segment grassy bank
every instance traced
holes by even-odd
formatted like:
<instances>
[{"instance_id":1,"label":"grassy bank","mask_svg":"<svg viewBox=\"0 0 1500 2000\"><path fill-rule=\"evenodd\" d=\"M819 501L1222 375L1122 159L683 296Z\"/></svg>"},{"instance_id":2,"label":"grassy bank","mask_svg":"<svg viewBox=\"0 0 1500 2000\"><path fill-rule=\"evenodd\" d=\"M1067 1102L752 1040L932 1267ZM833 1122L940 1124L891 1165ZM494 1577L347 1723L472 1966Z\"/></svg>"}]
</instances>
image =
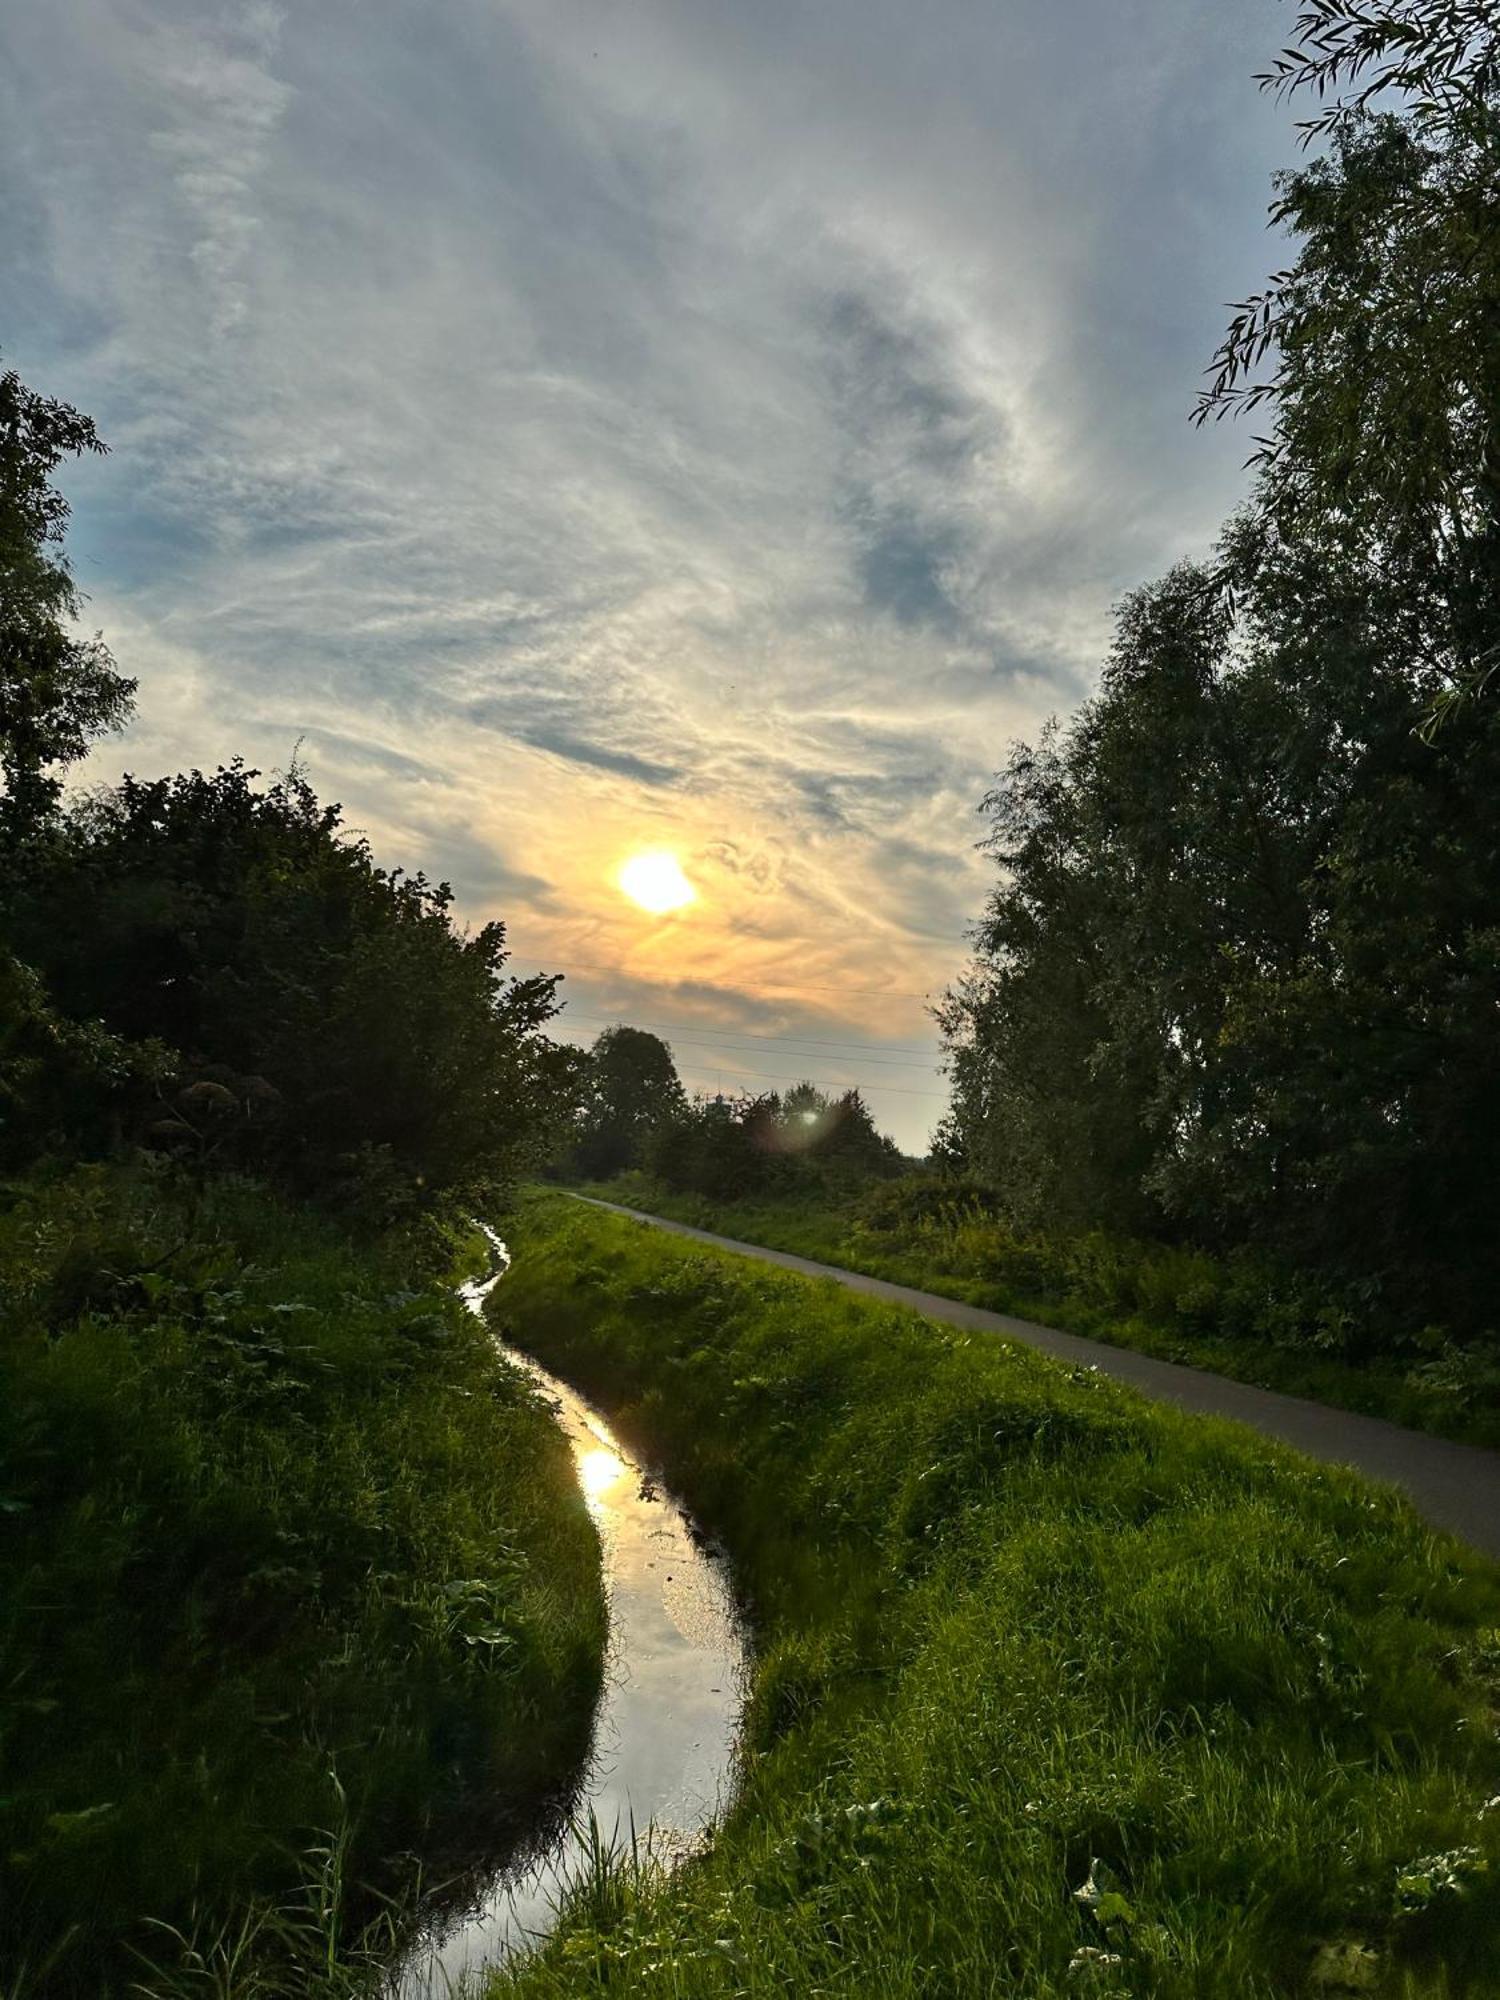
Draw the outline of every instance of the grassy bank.
<instances>
[{"instance_id":1,"label":"grassy bank","mask_svg":"<svg viewBox=\"0 0 1500 2000\"><path fill-rule=\"evenodd\" d=\"M409 1255L357 1244L247 1183L84 1171L6 1192L0 1223L0 1498L6 1530L0 1544L0 1994L143 1992L281 1992L227 1966L255 1932L262 1969L285 1946L323 1958L334 1940L348 1952L372 1902L355 1885L407 1890L418 1854L431 1874L505 1843L540 1794L580 1753L599 1672L603 1627L596 1544L556 1425L443 1283L413 1279ZM163 1923L177 1927L207 1959L201 1978ZM179 1970L145 1975L137 1952Z\"/></svg>"},{"instance_id":2,"label":"grassy bank","mask_svg":"<svg viewBox=\"0 0 1500 2000\"><path fill-rule=\"evenodd\" d=\"M517 1260L493 1307L524 1345L594 1394L728 1542L759 1633L743 1794L708 1854L667 1887L625 1862L600 1874L542 1960L494 1983L490 2000L552 2000L588 1992L696 1996L1160 1996L1165 2000L1352 1992L1471 1997L1499 1991L1500 1575L1427 1534L1396 1498L1219 1425L1156 1408L1092 1376L547 1196L512 1229Z\"/></svg>"},{"instance_id":3,"label":"grassy bank","mask_svg":"<svg viewBox=\"0 0 1500 2000\"><path fill-rule=\"evenodd\" d=\"M1307 1279L1171 1247L1099 1235L1053 1239L1020 1238L966 1192L944 1195L940 1182L892 1183L845 1193L714 1202L700 1195L675 1193L635 1172L582 1191L748 1241L791 1252L1294 1394L1468 1442L1500 1446L1500 1346L1493 1337L1460 1345L1439 1328L1386 1325L1356 1302L1334 1298Z\"/></svg>"}]
</instances>

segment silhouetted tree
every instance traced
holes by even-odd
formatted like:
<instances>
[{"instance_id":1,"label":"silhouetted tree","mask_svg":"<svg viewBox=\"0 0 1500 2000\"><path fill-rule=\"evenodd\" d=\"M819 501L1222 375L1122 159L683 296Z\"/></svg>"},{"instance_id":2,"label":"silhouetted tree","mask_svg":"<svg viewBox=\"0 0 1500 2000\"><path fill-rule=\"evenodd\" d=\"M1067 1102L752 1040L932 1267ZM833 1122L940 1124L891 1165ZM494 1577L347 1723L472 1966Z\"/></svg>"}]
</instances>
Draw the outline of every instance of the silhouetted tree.
<instances>
[{"instance_id":1,"label":"silhouetted tree","mask_svg":"<svg viewBox=\"0 0 1500 2000\"><path fill-rule=\"evenodd\" d=\"M568 1088L569 1060L541 1032L555 1012L555 978L505 979L505 927L490 923L469 937L453 928L449 888L377 867L364 840L344 833L338 807L322 805L298 773L259 788L255 774L237 763L215 773L125 783L82 803L62 820L13 910L13 928L20 953L43 972L58 1010L72 1020L96 1020L125 1043L164 1042L178 1055L178 1088L201 1081L237 1095L233 1150L311 1193L342 1198L389 1217L439 1199L484 1202L532 1157L555 1093ZM186 1124L208 1145L229 1132L206 1103L197 1118L169 1095L154 1122Z\"/></svg>"},{"instance_id":2,"label":"silhouetted tree","mask_svg":"<svg viewBox=\"0 0 1500 2000\"><path fill-rule=\"evenodd\" d=\"M858 1090L831 1096L810 1082L801 1082L783 1096L773 1093L736 1099L698 1098L652 1136L643 1160L649 1171L672 1189L724 1200L764 1193L828 1192L833 1183L846 1185L903 1172L905 1164L893 1141L878 1133Z\"/></svg>"},{"instance_id":3,"label":"silhouetted tree","mask_svg":"<svg viewBox=\"0 0 1500 2000\"><path fill-rule=\"evenodd\" d=\"M65 404L28 391L12 370L0 374L0 862L13 867L15 849L55 805L60 792L59 769L81 758L95 737L125 721L136 683L120 676L103 641L78 639L67 627L81 607L62 548L69 510L51 475L65 457L104 451L92 422Z\"/></svg>"},{"instance_id":4,"label":"silhouetted tree","mask_svg":"<svg viewBox=\"0 0 1500 2000\"><path fill-rule=\"evenodd\" d=\"M1126 600L1099 692L1067 728L1015 749L984 805L999 879L975 938L975 962L943 1007L955 1104L942 1136L945 1164L983 1173L1013 1218L1036 1227L1111 1225L1282 1255L1411 1314L1483 1328L1500 1278L1498 1061L1500 705L1472 699L1500 661L1500 83L1494 10L1460 0L1310 0L1266 86L1321 93L1308 135L1330 140L1327 155L1280 179L1275 217L1295 238L1295 260L1236 315L1198 414L1265 410L1252 503L1227 529L1211 568L1184 568ZM1373 116L1372 99L1406 91L1408 107Z\"/></svg>"},{"instance_id":5,"label":"silhouetted tree","mask_svg":"<svg viewBox=\"0 0 1500 2000\"><path fill-rule=\"evenodd\" d=\"M607 1178L640 1163L650 1134L680 1113L685 1095L668 1044L650 1032L621 1024L605 1029L594 1041L586 1071L583 1107L571 1156L571 1172L583 1179Z\"/></svg>"}]
</instances>

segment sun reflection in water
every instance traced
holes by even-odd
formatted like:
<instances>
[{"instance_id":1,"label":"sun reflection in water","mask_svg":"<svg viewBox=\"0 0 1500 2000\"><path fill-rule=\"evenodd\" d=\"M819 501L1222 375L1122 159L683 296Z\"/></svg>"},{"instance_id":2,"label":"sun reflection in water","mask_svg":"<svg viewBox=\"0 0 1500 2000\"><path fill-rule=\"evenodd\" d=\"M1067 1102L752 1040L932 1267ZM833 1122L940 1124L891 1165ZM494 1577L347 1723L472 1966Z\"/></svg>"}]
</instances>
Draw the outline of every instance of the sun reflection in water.
<instances>
[{"instance_id":1,"label":"sun reflection in water","mask_svg":"<svg viewBox=\"0 0 1500 2000\"><path fill-rule=\"evenodd\" d=\"M600 1446L580 1454L577 1460L577 1473L586 1500L592 1505L601 1502L610 1490L623 1476L627 1469L625 1462L615 1451Z\"/></svg>"}]
</instances>

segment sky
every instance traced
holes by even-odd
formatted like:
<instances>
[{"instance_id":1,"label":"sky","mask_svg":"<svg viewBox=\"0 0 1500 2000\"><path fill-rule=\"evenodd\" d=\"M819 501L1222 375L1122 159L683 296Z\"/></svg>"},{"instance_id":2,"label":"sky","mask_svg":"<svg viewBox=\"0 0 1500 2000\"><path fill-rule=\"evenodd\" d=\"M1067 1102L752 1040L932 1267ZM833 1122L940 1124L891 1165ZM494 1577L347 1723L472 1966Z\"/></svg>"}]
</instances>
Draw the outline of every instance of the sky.
<instances>
[{"instance_id":1,"label":"sky","mask_svg":"<svg viewBox=\"0 0 1500 2000\"><path fill-rule=\"evenodd\" d=\"M1207 547L1245 489L1243 430L1193 431L1186 417L1226 312L1282 260L1265 227L1270 172L1295 158L1293 119L1252 84L1289 24L1267 0L300 0L0 0L0 352L28 383L93 414L112 455L66 473L84 614L141 684L133 727L93 755L88 783L245 757L268 772L297 759L386 862L450 880L464 921L506 920L516 971L565 971L564 1035L585 1042L614 1019L664 1032L691 1087L760 1090L797 1080L864 1085L880 1124L919 1153L944 1105L929 1003L957 973L992 879L976 808L1010 744L1088 695L1121 594ZM619 891L621 864L658 848L677 855L696 900L653 917Z\"/></svg>"}]
</instances>

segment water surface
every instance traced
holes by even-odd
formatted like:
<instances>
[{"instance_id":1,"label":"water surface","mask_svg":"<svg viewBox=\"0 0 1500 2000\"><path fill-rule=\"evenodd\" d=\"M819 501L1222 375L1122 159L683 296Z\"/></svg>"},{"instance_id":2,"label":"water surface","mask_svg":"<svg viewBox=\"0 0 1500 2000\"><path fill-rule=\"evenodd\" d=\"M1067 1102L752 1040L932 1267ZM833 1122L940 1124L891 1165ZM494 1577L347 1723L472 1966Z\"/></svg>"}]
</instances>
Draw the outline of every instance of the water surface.
<instances>
[{"instance_id":1,"label":"water surface","mask_svg":"<svg viewBox=\"0 0 1500 2000\"><path fill-rule=\"evenodd\" d=\"M465 1977L540 1942L553 1927L558 1901L586 1863L585 1831L591 1813L605 1839L649 1839L656 1852L688 1853L727 1800L747 1659L744 1633L734 1607L725 1563L702 1540L685 1511L629 1454L597 1411L580 1395L525 1355L500 1343L503 1356L528 1374L552 1403L571 1447L580 1484L599 1531L610 1624L604 1679L589 1758L567 1824L543 1847L501 1873L478 1903L423 1940L399 1979L400 2000L439 2000ZM509 1261L498 1237L486 1230L500 1266L492 1276L464 1287L461 1296L477 1314Z\"/></svg>"}]
</instances>

